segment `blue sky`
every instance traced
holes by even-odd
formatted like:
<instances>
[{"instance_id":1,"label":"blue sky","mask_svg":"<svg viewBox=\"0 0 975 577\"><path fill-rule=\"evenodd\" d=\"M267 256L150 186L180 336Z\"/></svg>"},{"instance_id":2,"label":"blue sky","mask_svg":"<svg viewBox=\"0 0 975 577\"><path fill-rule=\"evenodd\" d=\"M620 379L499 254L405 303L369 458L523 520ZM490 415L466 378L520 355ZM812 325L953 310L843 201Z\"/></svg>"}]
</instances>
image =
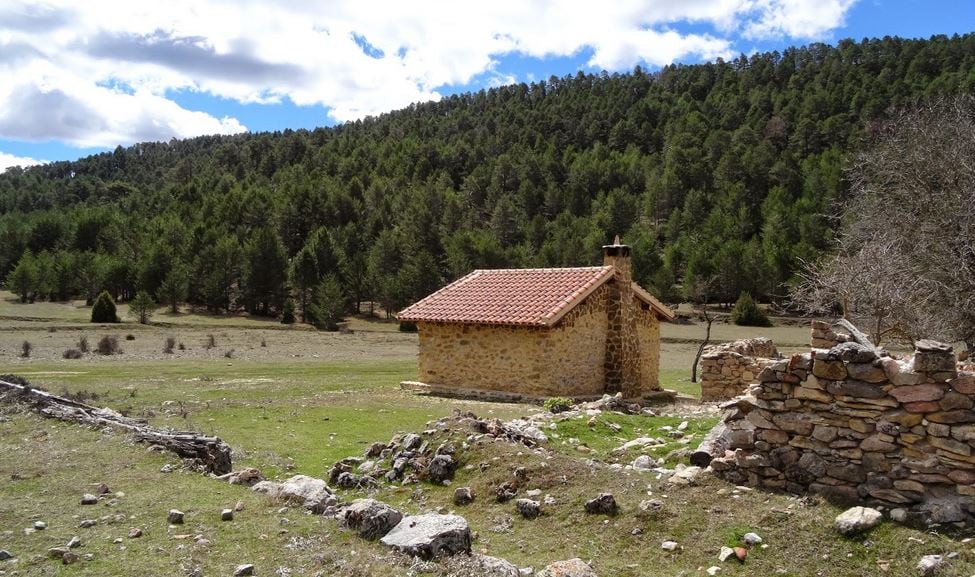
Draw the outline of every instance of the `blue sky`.
<instances>
[{"instance_id":1,"label":"blue sky","mask_svg":"<svg viewBox=\"0 0 975 577\"><path fill-rule=\"evenodd\" d=\"M292 2L281 7L254 0L176 0L169 2L107 0L99 3L12 1L0 7L0 171L11 165L75 158L140 141L190 137L203 134L323 127L459 92L586 71L628 71L638 64L651 71L671 62L693 63L804 44L890 35L913 38L975 31L975 2L966 0L617 0L613 2L501 0L478 2L332 0L326 3Z\"/></svg>"}]
</instances>

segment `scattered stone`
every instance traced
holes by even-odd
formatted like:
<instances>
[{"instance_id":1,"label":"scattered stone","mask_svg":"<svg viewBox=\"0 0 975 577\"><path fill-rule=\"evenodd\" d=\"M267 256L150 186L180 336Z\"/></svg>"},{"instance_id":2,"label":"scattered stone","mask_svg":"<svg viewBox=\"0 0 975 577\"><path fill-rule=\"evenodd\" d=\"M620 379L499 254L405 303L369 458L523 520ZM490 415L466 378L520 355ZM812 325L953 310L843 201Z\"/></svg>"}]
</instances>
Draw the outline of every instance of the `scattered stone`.
<instances>
[{"instance_id":1,"label":"scattered stone","mask_svg":"<svg viewBox=\"0 0 975 577\"><path fill-rule=\"evenodd\" d=\"M218 477L218 479L224 480L233 485L241 485L250 487L267 479L257 468L246 468L239 471L235 471Z\"/></svg>"},{"instance_id":2,"label":"scattered stone","mask_svg":"<svg viewBox=\"0 0 975 577\"><path fill-rule=\"evenodd\" d=\"M619 509L612 493L601 493L601 494L585 503L585 509L588 514L600 514L615 515Z\"/></svg>"},{"instance_id":3,"label":"scattered stone","mask_svg":"<svg viewBox=\"0 0 975 577\"><path fill-rule=\"evenodd\" d=\"M462 517L455 515L425 514L424 515L406 516L387 534L380 540L383 544L407 554L425 559L436 557L442 554L451 555L462 552L469 553L471 546L471 535L467 521Z\"/></svg>"},{"instance_id":4,"label":"scattered stone","mask_svg":"<svg viewBox=\"0 0 975 577\"><path fill-rule=\"evenodd\" d=\"M674 541L667 540L662 542L661 547L662 550L672 552L678 550L680 547L678 543Z\"/></svg>"},{"instance_id":5,"label":"scattered stone","mask_svg":"<svg viewBox=\"0 0 975 577\"><path fill-rule=\"evenodd\" d=\"M87 520L82 520L79 525L80 528L89 528L93 527L97 525L97 521L92 519L85 519Z\"/></svg>"},{"instance_id":6,"label":"scattered stone","mask_svg":"<svg viewBox=\"0 0 975 577\"><path fill-rule=\"evenodd\" d=\"M733 548L735 556L740 562L744 562L747 555L747 549L743 547L736 547Z\"/></svg>"},{"instance_id":7,"label":"scattered stone","mask_svg":"<svg viewBox=\"0 0 975 577\"><path fill-rule=\"evenodd\" d=\"M73 552L69 551L63 553L61 557L62 563L65 565L69 565L74 563L79 560L79 556Z\"/></svg>"},{"instance_id":8,"label":"scattered stone","mask_svg":"<svg viewBox=\"0 0 975 577\"><path fill-rule=\"evenodd\" d=\"M64 554L68 553L69 549L65 547L53 547L48 549L47 553L49 558L56 559L62 559Z\"/></svg>"},{"instance_id":9,"label":"scattered stone","mask_svg":"<svg viewBox=\"0 0 975 577\"><path fill-rule=\"evenodd\" d=\"M757 533L749 532L742 536L742 541L745 545L750 546L760 544L764 541Z\"/></svg>"},{"instance_id":10,"label":"scattered stone","mask_svg":"<svg viewBox=\"0 0 975 577\"><path fill-rule=\"evenodd\" d=\"M162 466L160 470L161 473L170 473L176 470L176 468L174 465L167 463Z\"/></svg>"},{"instance_id":11,"label":"scattered stone","mask_svg":"<svg viewBox=\"0 0 975 577\"><path fill-rule=\"evenodd\" d=\"M33 524L33 529L37 531L45 530L47 528L47 524L45 522L41 521L35 521Z\"/></svg>"},{"instance_id":12,"label":"scattered stone","mask_svg":"<svg viewBox=\"0 0 975 577\"><path fill-rule=\"evenodd\" d=\"M132 539L139 538L144 534L140 528L131 528L128 534L128 538Z\"/></svg>"},{"instance_id":13,"label":"scattered stone","mask_svg":"<svg viewBox=\"0 0 975 577\"><path fill-rule=\"evenodd\" d=\"M538 577L597 577L595 571L586 563L579 558L569 559L570 560L558 561L550 564L538 573Z\"/></svg>"},{"instance_id":14,"label":"scattered stone","mask_svg":"<svg viewBox=\"0 0 975 577\"><path fill-rule=\"evenodd\" d=\"M10 551L4 550L0 550L0 561L3 561L14 558L14 555L9 552Z\"/></svg>"},{"instance_id":15,"label":"scattered stone","mask_svg":"<svg viewBox=\"0 0 975 577\"><path fill-rule=\"evenodd\" d=\"M526 519L534 519L541 515L541 506L539 502L531 499L524 498L516 500L516 510Z\"/></svg>"},{"instance_id":16,"label":"scattered stone","mask_svg":"<svg viewBox=\"0 0 975 577\"><path fill-rule=\"evenodd\" d=\"M96 493L99 495L104 495L108 494L112 492L110 488L107 484L103 483L99 483L96 487Z\"/></svg>"},{"instance_id":17,"label":"scattered stone","mask_svg":"<svg viewBox=\"0 0 975 577\"><path fill-rule=\"evenodd\" d=\"M81 505L94 505L98 503L98 499L95 495L91 494L84 494L81 499Z\"/></svg>"},{"instance_id":18,"label":"scattered stone","mask_svg":"<svg viewBox=\"0 0 975 577\"><path fill-rule=\"evenodd\" d=\"M650 470L657 466L657 462L651 457L647 455L639 455L632 463L632 467L639 470Z\"/></svg>"},{"instance_id":19,"label":"scattered stone","mask_svg":"<svg viewBox=\"0 0 975 577\"><path fill-rule=\"evenodd\" d=\"M404 517L401 513L387 504L373 499L359 499L342 509L338 515L342 525L357 532L361 536L370 540L378 539L389 533Z\"/></svg>"},{"instance_id":20,"label":"scattered stone","mask_svg":"<svg viewBox=\"0 0 975 577\"><path fill-rule=\"evenodd\" d=\"M660 512L663 508L663 502L657 499L642 500L639 505L639 510L641 514L648 515L653 515Z\"/></svg>"},{"instance_id":21,"label":"scattered stone","mask_svg":"<svg viewBox=\"0 0 975 577\"><path fill-rule=\"evenodd\" d=\"M455 490L453 501L455 505L462 506L468 505L474 501L475 495L470 487L460 487Z\"/></svg>"},{"instance_id":22,"label":"scattered stone","mask_svg":"<svg viewBox=\"0 0 975 577\"><path fill-rule=\"evenodd\" d=\"M881 513L875 509L867 507L858 506L848 509L836 517L834 524L835 529L842 534L848 536L864 532L879 524L883 517Z\"/></svg>"},{"instance_id":23,"label":"scattered stone","mask_svg":"<svg viewBox=\"0 0 975 577\"><path fill-rule=\"evenodd\" d=\"M242 512L245 508L245 502L242 500L238 500L235 505L233 509L237 512Z\"/></svg>"},{"instance_id":24,"label":"scattered stone","mask_svg":"<svg viewBox=\"0 0 975 577\"><path fill-rule=\"evenodd\" d=\"M471 555L471 564L476 567L478 575L484 577L520 577L521 573L517 567L506 560L500 558L477 554Z\"/></svg>"},{"instance_id":25,"label":"scattered stone","mask_svg":"<svg viewBox=\"0 0 975 577\"><path fill-rule=\"evenodd\" d=\"M429 479L433 482L441 482L450 478L453 474L456 465L454 460L449 454L438 454L430 462L427 468L427 474Z\"/></svg>"},{"instance_id":26,"label":"scattered stone","mask_svg":"<svg viewBox=\"0 0 975 577\"><path fill-rule=\"evenodd\" d=\"M504 503L515 497L517 493L517 487L516 483L508 481L503 483L496 488L496 499L498 503Z\"/></svg>"},{"instance_id":27,"label":"scattered stone","mask_svg":"<svg viewBox=\"0 0 975 577\"><path fill-rule=\"evenodd\" d=\"M944 564L944 559L942 555L924 555L917 565L917 570L925 577L931 577L935 575Z\"/></svg>"},{"instance_id":28,"label":"scattered stone","mask_svg":"<svg viewBox=\"0 0 975 577\"><path fill-rule=\"evenodd\" d=\"M234 510L229 508L222 510L220 515L221 521L232 521L234 517Z\"/></svg>"},{"instance_id":29,"label":"scattered stone","mask_svg":"<svg viewBox=\"0 0 975 577\"><path fill-rule=\"evenodd\" d=\"M694 484L698 476L702 473L703 469L701 467L692 465L676 471L667 482L677 485L689 485Z\"/></svg>"},{"instance_id":30,"label":"scattered stone","mask_svg":"<svg viewBox=\"0 0 975 577\"><path fill-rule=\"evenodd\" d=\"M712 577L720 573L721 569L720 567L716 566L710 566L706 571L707 574Z\"/></svg>"},{"instance_id":31,"label":"scattered stone","mask_svg":"<svg viewBox=\"0 0 975 577\"><path fill-rule=\"evenodd\" d=\"M718 557L719 561L724 562L731 558L735 557L735 552L733 548L725 546L722 546L719 552Z\"/></svg>"},{"instance_id":32,"label":"scattered stone","mask_svg":"<svg viewBox=\"0 0 975 577\"><path fill-rule=\"evenodd\" d=\"M167 515L167 519L168 523L173 524L183 524L184 520L184 513L176 509L171 509Z\"/></svg>"},{"instance_id":33,"label":"scattered stone","mask_svg":"<svg viewBox=\"0 0 975 577\"><path fill-rule=\"evenodd\" d=\"M246 577L254 575L254 565L250 564L242 564L235 567L233 575L235 577Z\"/></svg>"},{"instance_id":34,"label":"scattered stone","mask_svg":"<svg viewBox=\"0 0 975 577\"><path fill-rule=\"evenodd\" d=\"M72 549L80 547L82 543L80 538L77 536L73 536L67 544L68 549Z\"/></svg>"},{"instance_id":35,"label":"scattered stone","mask_svg":"<svg viewBox=\"0 0 975 577\"><path fill-rule=\"evenodd\" d=\"M324 480L302 475L297 475L281 483L277 483L269 481L263 481L254 485L251 489L256 492L265 494L272 498L280 499L290 504L300 504L314 513L322 513L326 508L337 504L338 500Z\"/></svg>"}]
</instances>

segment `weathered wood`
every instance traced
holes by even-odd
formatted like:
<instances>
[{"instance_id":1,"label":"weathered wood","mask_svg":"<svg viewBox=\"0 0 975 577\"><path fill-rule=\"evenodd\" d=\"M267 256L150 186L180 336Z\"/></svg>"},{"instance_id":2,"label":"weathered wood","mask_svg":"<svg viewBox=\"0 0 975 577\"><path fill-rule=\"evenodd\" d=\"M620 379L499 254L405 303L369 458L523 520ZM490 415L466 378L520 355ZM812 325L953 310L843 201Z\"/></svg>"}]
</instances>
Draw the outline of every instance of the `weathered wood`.
<instances>
[{"instance_id":1,"label":"weathered wood","mask_svg":"<svg viewBox=\"0 0 975 577\"><path fill-rule=\"evenodd\" d=\"M194 459L202 463L207 472L220 475L232 472L231 448L219 438L185 432L158 429L141 420L130 418L108 408L99 408L66 398L32 387L0 380L0 390L6 390L18 400L29 402L38 413L46 417L89 425L120 428L131 432L137 441L161 446L173 452L182 458Z\"/></svg>"},{"instance_id":2,"label":"weathered wood","mask_svg":"<svg viewBox=\"0 0 975 577\"><path fill-rule=\"evenodd\" d=\"M717 457L724 455L727 448L727 440L725 436L727 427L724 421L720 421L714 426L694 452L690 456L690 461L692 465L698 466L703 468L709 466L712 460Z\"/></svg>"},{"instance_id":3,"label":"weathered wood","mask_svg":"<svg viewBox=\"0 0 975 577\"><path fill-rule=\"evenodd\" d=\"M846 329L854 340L860 344L865 346L875 351L879 351L879 349L876 345L872 343L868 336L861 331L847 319L843 318L837 320L836 324Z\"/></svg>"}]
</instances>

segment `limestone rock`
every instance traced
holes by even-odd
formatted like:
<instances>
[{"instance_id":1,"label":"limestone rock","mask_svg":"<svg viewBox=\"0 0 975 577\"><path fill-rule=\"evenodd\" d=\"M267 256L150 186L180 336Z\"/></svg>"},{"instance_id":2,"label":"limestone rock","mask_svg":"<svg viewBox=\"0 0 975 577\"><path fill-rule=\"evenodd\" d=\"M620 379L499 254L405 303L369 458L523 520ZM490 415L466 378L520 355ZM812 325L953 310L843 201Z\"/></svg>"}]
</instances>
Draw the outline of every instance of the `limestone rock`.
<instances>
[{"instance_id":1,"label":"limestone rock","mask_svg":"<svg viewBox=\"0 0 975 577\"><path fill-rule=\"evenodd\" d=\"M538 573L538 577L597 577L595 571L586 563L578 558L555 562L548 565Z\"/></svg>"},{"instance_id":2,"label":"limestone rock","mask_svg":"<svg viewBox=\"0 0 975 577\"><path fill-rule=\"evenodd\" d=\"M742 536L742 542L746 545L751 546L763 543L763 540L759 535L753 532L749 532Z\"/></svg>"},{"instance_id":3,"label":"limestone rock","mask_svg":"<svg viewBox=\"0 0 975 577\"><path fill-rule=\"evenodd\" d=\"M340 521L342 525L357 532L363 537L370 540L378 539L389 533L404 517L401 513L387 504L373 499L358 499L342 509L339 514Z\"/></svg>"},{"instance_id":4,"label":"limestone rock","mask_svg":"<svg viewBox=\"0 0 975 577\"><path fill-rule=\"evenodd\" d=\"M258 483L266 480L266 478L257 468L246 468L241 470L230 473L221 477L231 484L251 487Z\"/></svg>"},{"instance_id":5,"label":"limestone rock","mask_svg":"<svg viewBox=\"0 0 975 577\"><path fill-rule=\"evenodd\" d=\"M254 565L250 564L242 564L235 567L233 575L235 577L246 577L254 575Z\"/></svg>"},{"instance_id":6,"label":"limestone rock","mask_svg":"<svg viewBox=\"0 0 975 577\"><path fill-rule=\"evenodd\" d=\"M220 516L222 521L229 521L233 520L234 514L234 509L223 509Z\"/></svg>"},{"instance_id":7,"label":"limestone rock","mask_svg":"<svg viewBox=\"0 0 975 577\"><path fill-rule=\"evenodd\" d=\"M67 542L67 547L70 549L74 549L80 547L82 544L81 540L78 536L74 536Z\"/></svg>"},{"instance_id":8,"label":"limestone rock","mask_svg":"<svg viewBox=\"0 0 975 577\"><path fill-rule=\"evenodd\" d=\"M500 558L484 555L476 554L471 557L472 565L476 565L477 574L484 577L520 577L521 573L517 567L506 560Z\"/></svg>"},{"instance_id":9,"label":"limestone rock","mask_svg":"<svg viewBox=\"0 0 975 577\"><path fill-rule=\"evenodd\" d=\"M462 506L467 505L473 502L475 498L475 495L470 487L460 487L455 490L453 501L455 505Z\"/></svg>"},{"instance_id":10,"label":"limestone rock","mask_svg":"<svg viewBox=\"0 0 975 577\"><path fill-rule=\"evenodd\" d=\"M669 540L661 542L661 550L672 552L678 550L680 546L677 542Z\"/></svg>"},{"instance_id":11,"label":"limestone rock","mask_svg":"<svg viewBox=\"0 0 975 577\"><path fill-rule=\"evenodd\" d=\"M168 523L173 524L182 524L184 521L184 513L176 509L172 509L168 512L167 519Z\"/></svg>"},{"instance_id":12,"label":"limestone rock","mask_svg":"<svg viewBox=\"0 0 975 577\"><path fill-rule=\"evenodd\" d=\"M436 557L442 554L451 555L462 552L469 553L471 545L471 535L467 521L462 517L455 515L426 514L406 517L381 539L382 543L401 552L426 559Z\"/></svg>"},{"instance_id":13,"label":"limestone rock","mask_svg":"<svg viewBox=\"0 0 975 577\"><path fill-rule=\"evenodd\" d=\"M931 577L937 574L938 571L944 563L944 559L942 555L926 555L922 557L917 566L918 572L925 577Z\"/></svg>"},{"instance_id":14,"label":"limestone rock","mask_svg":"<svg viewBox=\"0 0 975 577\"><path fill-rule=\"evenodd\" d=\"M600 514L615 515L619 509L612 493L601 493L601 494L585 503L585 509L588 514Z\"/></svg>"},{"instance_id":15,"label":"limestone rock","mask_svg":"<svg viewBox=\"0 0 975 577\"><path fill-rule=\"evenodd\" d=\"M430 462L427 468L427 474L430 481L435 482L441 482L446 479L449 479L453 474L455 467L455 460L449 455L445 454L441 454L435 456Z\"/></svg>"},{"instance_id":16,"label":"limestone rock","mask_svg":"<svg viewBox=\"0 0 975 577\"><path fill-rule=\"evenodd\" d=\"M98 503L98 500L96 496L92 494L84 494L81 499L81 505L94 505Z\"/></svg>"},{"instance_id":17,"label":"limestone rock","mask_svg":"<svg viewBox=\"0 0 975 577\"><path fill-rule=\"evenodd\" d=\"M263 481L256 484L252 487L253 491L267 495L272 498L278 499L290 504L299 504L315 513L321 513L328 507L337 504L338 500L324 480L302 475L297 475L281 483L277 483L269 481Z\"/></svg>"},{"instance_id":18,"label":"limestone rock","mask_svg":"<svg viewBox=\"0 0 975 577\"><path fill-rule=\"evenodd\" d=\"M131 539L137 538L140 538L143 534L142 530L139 528L133 528L129 530L128 537Z\"/></svg>"},{"instance_id":19,"label":"limestone rock","mask_svg":"<svg viewBox=\"0 0 975 577\"><path fill-rule=\"evenodd\" d=\"M640 455L632 462L631 466L635 469L643 471L650 470L657 466L656 461L651 457L647 455Z\"/></svg>"},{"instance_id":20,"label":"limestone rock","mask_svg":"<svg viewBox=\"0 0 975 577\"><path fill-rule=\"evenodd\" d=\"M733 548L725 546L722 546L719 552L718 557L719 561L724 562L730 559L735 557L735 552Z\"/></svg>"},{"instance_id":21,"label":"limestone rock","mask_svg":"<svg viewBox=\"0 0 975 577\"><path fill-rule=\"evenodd\" d=\"M531 499L523 498L515 501L517 511L526 519L536 519L541 513L541 506L539 502Z\"/></svg>"},{"instance_id":22,"label":"limestone rock","mask_svg":"<svg viewBox=\"0 0 975 577\"><path fill-rule=\"evenodd\" d=\"M80 528L89 528L93 527L97 525L97 521L92 519L85 519L80 522L79 525Z\"/></svg>"},{"instance_id":23,"label":"limestone rock","mask_svg":"<svg viewBox=\"0 0 975 577\"><path fill-rule=\"evenodd\" d=\"M849 536L864 532L879 524L882 519L882 514L875 509L867 507L857 506L849 509L837 516L834 523L834 528L843 535Z\"/></svg>"},{"instance_id":24,"label":"limestone rock","mask_svg":"<svg viewBox=\"0 0 975 577\"><path fill-rule=\"evenodd\" d=\"M10 551L4 550L0 550L0 561L2 561L14 558L14 555L9 552Z\"/></svg>"},{"instance_id":25,"label":"limestone rock","mask_svg":"<svg viewBox=\"0 0 975 577\"><path fill-rule=\"evenodd\" d=\"M34 530L39 531L44 530L47 528L47 524L45 522L41 521L34 521L33 526Z\"/></svg>"}]
</instances>

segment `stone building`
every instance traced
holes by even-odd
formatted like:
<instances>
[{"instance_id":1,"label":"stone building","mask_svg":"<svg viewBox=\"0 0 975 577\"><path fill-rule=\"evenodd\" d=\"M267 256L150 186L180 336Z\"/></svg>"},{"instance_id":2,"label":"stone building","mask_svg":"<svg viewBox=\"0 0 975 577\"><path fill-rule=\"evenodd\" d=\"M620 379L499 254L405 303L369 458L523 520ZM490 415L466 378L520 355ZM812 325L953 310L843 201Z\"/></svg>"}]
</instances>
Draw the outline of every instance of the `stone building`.
<instances>
[{"instance_id":1,"label":"stone building","mask_svg":"<svg viewBox=\"0 0 975 577\"><path fill-rule=\"evenodd\" d=\"M625 398L638 398L658 390L660 321L673 321L675 315L657 299L631 280L630 247L619 243L618 237L613 245L604 246L604 266L571 268L476 270L399 312L398 319L417 323L419 334L419 382L414 384L440 393L517 399L554 396L593 397L621 391Z\"/></svg>"}]
</instances>

